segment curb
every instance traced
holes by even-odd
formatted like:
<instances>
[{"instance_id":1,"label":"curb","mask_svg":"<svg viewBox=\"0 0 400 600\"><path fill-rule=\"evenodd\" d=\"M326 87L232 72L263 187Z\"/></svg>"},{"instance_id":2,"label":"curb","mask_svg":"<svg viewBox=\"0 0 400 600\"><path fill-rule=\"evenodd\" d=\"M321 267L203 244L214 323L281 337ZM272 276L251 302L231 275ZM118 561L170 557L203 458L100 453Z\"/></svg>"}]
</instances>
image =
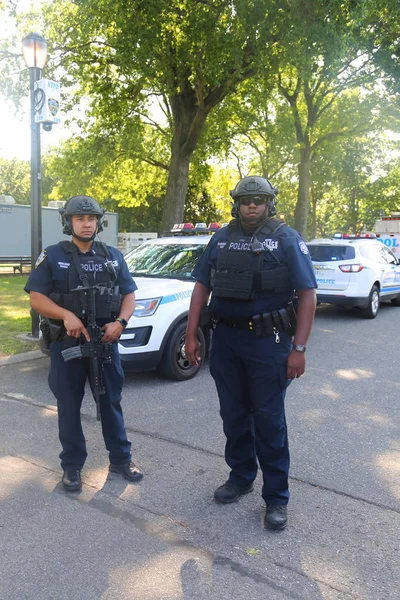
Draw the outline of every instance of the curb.
<instances>
[{"instance_id":1,"label":"curb","mask_svg":"<svg viewBox=\"0 0 400 600\"><path fill-rule=\"evenodd\" d=\"M0 366L3 366L11 364L15 364L23 362L40 358L44 358L47 356L40 350L31 351L2 358L0 358Z\"/></svg>"}]
</instances>

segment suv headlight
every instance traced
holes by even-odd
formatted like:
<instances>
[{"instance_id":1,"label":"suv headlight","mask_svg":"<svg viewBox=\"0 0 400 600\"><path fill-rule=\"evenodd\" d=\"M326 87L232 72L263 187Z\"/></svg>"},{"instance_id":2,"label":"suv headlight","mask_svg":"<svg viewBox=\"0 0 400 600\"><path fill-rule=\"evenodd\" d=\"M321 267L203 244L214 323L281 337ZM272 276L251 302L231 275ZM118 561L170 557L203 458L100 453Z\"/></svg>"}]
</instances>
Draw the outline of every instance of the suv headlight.
<instances>
[{"instance_id":1,"label":"suv headlight","mask_svg":"<svg viewBox=\"0 0 400 600\"><path fill-rule=\"evenodd\" d=\"M157 298L142 300L138 300L137 299L133 316L138 317L147 317L153 315L157 309L160 303L162 298Z\"/></svg>"}]
</instances>

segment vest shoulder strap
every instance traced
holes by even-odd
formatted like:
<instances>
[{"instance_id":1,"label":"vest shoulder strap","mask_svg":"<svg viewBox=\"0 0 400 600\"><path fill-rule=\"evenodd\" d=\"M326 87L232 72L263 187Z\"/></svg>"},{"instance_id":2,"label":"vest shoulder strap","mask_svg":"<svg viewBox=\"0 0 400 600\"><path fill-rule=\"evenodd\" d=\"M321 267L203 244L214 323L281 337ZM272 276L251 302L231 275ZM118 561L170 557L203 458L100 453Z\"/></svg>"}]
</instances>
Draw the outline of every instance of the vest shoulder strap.
<instances>
[{"instance_id":1,"label":"vest shoulder strap","mask_svg":"<svg viewBox=\"0 0 400 600\"><path fill-rule=\"evenodd\" d=\"M256 230L255 234L261 233L269 235L274 233L280 229L286 223L280 219L275 217L271 217L257 230ZM228 225L229 233L235 233L241 231L240 223L239 219L232 219Z\"/></svg>"},{"instance_id":2,"label":"vest shoulder strap","mask_svg":"<svg viewBox=\"0 0 400 600\"><path fill-rule=\"evenodd\" d=\"M229 233L235 233L239 231L240 231L240 224L239 219L234 219L230 221L228 225L228 229Z\"/></svg>"},{"instance_id":3,"label":"vest shoulder strap","mask_svg":"<svg viewBox=\"0 0 400 600\"><path fill-rule=\"evenodd\" d=\"M60 242L59 241L59 245L65 253L69 254L75 252L77 252L77 248L75 244L74 244L70 241L65 240ZM109 258L110 257L109 252L105 243L98 241L97 240L96 245L100 254L104 256L105 258Z\"/></svg>"},{"instance_id":4,"label":"vest shoulder strap","mask_svg":"<svg viewBox=\"0 0 400 600\"><path fill-rule=\"evenodd\" d=\"M100 254L101 254L106 258L108 259L110 257L109 252L105 243L100 241L96 241L96 246L98 249Z\"/></svg>"},{"instance_id":5,"label":"vest shoulder strap","mask_svg":"<svg viewBox=\"0 0 400 600\"><path fill-rule=\"evenodd\" d=\"M285 222L280 219L276 217L272 217L268 219L260 230L261 233L264 233L269 235L274 233L280 229L284 224L285 226Z\"/></svg>"},{"instance_id":6,"label":"vest shoulder strap","mask_svg":"<svg viewBox=\"0 0 400 600\"><path fill-rule=\"evenodd\" d=\"M67 254L71 254L71 259L79 279L83 286L87 288L90 287L87 274L83 273L81 267L77 252L77 247L72 242L68 241L60 241L59 244L63 251Z\"/></svg>"},{"instance_id":7,"label":"vest shoulder strap","mask_svg":"<svg viewBox=\"0 0 400 600\"><path fill-rule=\"evenodd\" d=\"M72 253L76 248L74 244L70 241L65 240L59 242L59 245L66 254Z\"/></svg>"}]
</instances>

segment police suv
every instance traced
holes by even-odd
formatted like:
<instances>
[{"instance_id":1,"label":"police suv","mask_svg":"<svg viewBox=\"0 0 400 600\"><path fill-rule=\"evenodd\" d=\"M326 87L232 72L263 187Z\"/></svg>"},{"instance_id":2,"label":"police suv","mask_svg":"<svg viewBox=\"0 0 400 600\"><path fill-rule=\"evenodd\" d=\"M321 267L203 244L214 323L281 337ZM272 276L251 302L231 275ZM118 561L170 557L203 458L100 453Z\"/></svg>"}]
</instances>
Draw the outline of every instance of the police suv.
<instances>
[{"instance_id":1,"label":"police suv","mask_svg":"<svg viewBox=\"0 0 400 600\"><path fill-rule=\"evenodd\" d=\"M332 239L316 239L309 242L308 246L313 263L318 286L317 293L317 302L360 308L362 317L371 319L377 316L381 301L390 301L395 305L400 306L400 263L394 254L372 234L360 235L335 234Z\"/></svg>"},{"instance_id":2,"label":"police suv","mask_svg":"<svg viewBox=\"0 0 400 600\"><path fill-rule=\"evenodd\" d=\"M190 301L195 282L191 274L197 261L210 239L210 234L220 226L212 223L208 228L205 224L192 225L188 223L174 226L173 236L149 240L130 252L124 257L137 286L135 310L119 340L119 351L123 369L139 371L158 368L161 374L170 379L185 380L194 377L199 370L199 366L190 365L185 355L185 334ZM200 365L204 360L210 337L206 311L197 335L200 345Z\"/></svg>"}]
</instances>

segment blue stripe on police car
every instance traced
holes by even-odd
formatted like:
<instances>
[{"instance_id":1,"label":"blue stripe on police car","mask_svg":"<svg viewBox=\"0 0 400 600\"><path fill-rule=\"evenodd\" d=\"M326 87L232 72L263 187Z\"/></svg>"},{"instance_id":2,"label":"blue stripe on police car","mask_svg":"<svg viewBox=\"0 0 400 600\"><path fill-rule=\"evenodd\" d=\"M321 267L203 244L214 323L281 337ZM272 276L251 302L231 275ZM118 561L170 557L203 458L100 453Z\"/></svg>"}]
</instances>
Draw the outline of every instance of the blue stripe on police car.
<instances>
[{"instance_id":1,"label":"blue stripe on police car","mask_svg":"<svg viewBox=\"0 0 400 600\"><path fill-rule=\"evenodd\" d=\"M160 304L164 304L177 301L187 299L185 298L190 298L192 294L192 290L185 290L180 292L179 292L166 296L163 297L160 303Z\"/></svg>"}]
</instances>

